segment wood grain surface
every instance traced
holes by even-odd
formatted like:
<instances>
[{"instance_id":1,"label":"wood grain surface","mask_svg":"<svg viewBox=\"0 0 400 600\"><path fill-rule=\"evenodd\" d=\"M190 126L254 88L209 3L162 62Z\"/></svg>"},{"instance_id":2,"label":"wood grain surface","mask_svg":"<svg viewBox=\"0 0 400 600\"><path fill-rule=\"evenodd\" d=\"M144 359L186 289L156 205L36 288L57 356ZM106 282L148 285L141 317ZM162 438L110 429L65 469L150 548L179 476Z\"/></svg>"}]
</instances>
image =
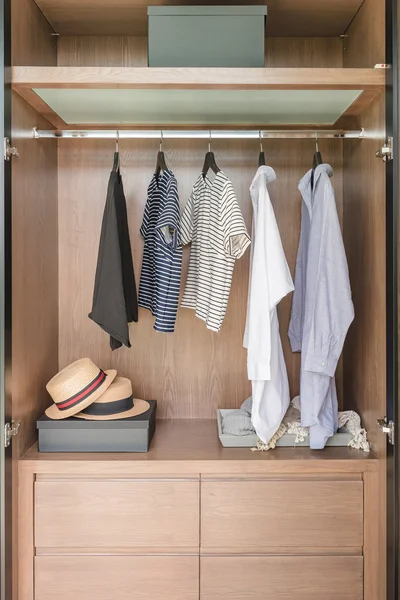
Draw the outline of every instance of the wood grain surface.
<instances>
[{"instance_id":1,"label":"wood grain surface","mask_svg":"<svg viewBox=\"0 0 400 600\"><path fill-rule=\"evenodd\" d=\"M376 517L381 512L381 489L383 479L382 475L379 471L374 473L366 473L363 475L364 483L364 589L364 600L385 600L385 563L381 556L384 539L380 530L384 525L381 519ZM385 553L383 550L383 559L385 559ZM385 493L382 497L385 498Z\"/></svg>"},{"instance_id":2,"label":"wood grain surface","mask_svg":"<svg viewBox=\"0 0 400 600\"><path fill-rule=\"evenodd\" d=\"M330 556L312 557L289 556L285 557L254 557L219 557L201 558L200 570L201 578L201 600L243 600L247 598L254 600L285 600L289 599L304 600L357 600L363 600L363 557L334 557Z\"/></svg>"},{"instance_id":3,"label":"wood grain surface","mask_svg":"<svg viewBox=\"0 0 400 600\"><path fill-rule=\"evenodd\" d=\"M58 66L76 66L145 67L148 63L148 37L118 36L67 36L61 35L58 39L57 49L58 55ZM266 41L265 60L265 66L272 68L286 67L339 68L343 66L343 44L341 38L305 38L284 38L268 37Z\"/></svg>"},{"instance_id":4,"label":"wood grain surface","mask_svg":"<svg viewBox=\"0 0 400 600\"><path fill-rule=\"evenodd\" d=\"M34 481L35 477L33 472L18 472L18 478L13 479L13 483L16 493L15 514L15 518L17 525L15 528L13 523L13 540L12 544L13 548L13 571L16 570L15 577L13 573L13 599L18 600L24 599L29 600L34 600L34 579L33 558L35 553L34 542ZM14 461L16 465L19 462Z\"/></svg>"},{"instance_id":5,"label":"wood grain surface","mask_svg":"<svg viewBox=\"0 0 400 600\"><path fill-rule=\"evenodd\" d=\"M133 477L137 478L156 477L200 477L210 479L230 478L252 480L265 477L274 478L301 478L304 474L309 478L323 477L344 480L349 476L353 479L359 479L358 475L364 472L377 471L378 463L374 455L346 447L329 447L323 452L316 452L304 447L298 448L277 448L272 452L252 452L250 448L223 448L217 435L216 418L207 420L183 419L158 420L156 433L148 453L38 453L37 445L33 446L19 463L20 472L27 471L47 480L58 481L62 479L90 479L117 480Z\"/></svg>"},{"instance_id":6,"label":"wood grain surface","mask_svg":"<svg viewBox=\"0 0 400 600\"><path fill-rule=\"evenodd\" d=\"M58 258L57 254L58 220L57 189L57 141L51 139L39 140L33 139L33 126L51 128L50 124L46 121L16 94L12 96L12 120L13 142L19 152L19 158L13 159L12 166L12 384L12 401L13 419L22 421L19 435L13 440L13 456L18 459L36 440L36 420L49 404L45 391L45 385L58 368Z\"/></svg>"},{"instance_id":7,"label":"wood grain surface","mask_svg":"<svg viewBox=\"0 0 400 600\"><path fill-rule=\"evenodd\" d=\"M50 123L34 110L18 95L13 93L11 99L11 132L12 144L17 147L20 155L18 159L12 158L12 333L12 366L10 376L12 417L16 420L21 420L21 429L12 446L12 598L16 600L20 597L33 598L32 551L29 541L33 529L29 527L31 516L30 505L31 495L22 500L27 508L20 519L18 505L22 493L30 494L31 488L25 486L26 479L18 477L17 459L29 448L35 439L35 421L43 409L43 386L58 363L57 238L57 144L50 140L42 141L38 146L32 138L33 126L52 128ZM30 0L14 0L9 3L11 7L11 65L57 65L57 42L51 27L35 3ZM27 544L19 546L19 534Z\"/></svg>"},{"instance_id":8,"label":"wood grain surface","mask_svg":"<svg viewBox=\"0 0 400 600\"><path fill-rule=\"evenodd\" d=\"M349 401L349 406L361 414L372 446L379 458L379 484L367 486L368 494L374 495L379 533L376 550L368 553L367 564L378 562L377 581L372 578L370 583L371 597L379 590L378 600L386 599L386 437L377 426L377 420L386 414L386 253L385 241L386 169L385 163L375 157L375 153L385 142L385 97L382 93L358 118L370 138L364 145L352 140L344 145L344 192L345 196L344 213L344 236L351 277L356 318L350 330L344 351L344 392ZM364 67L385 61L385 0L365 0L360 10L348 31L344 56L345 67Z\"/></svg>"},{"instance_id":9,"label":"wood grain surface","mask_svg":"<svg viewBox=\"0 0 400 600\"><path fill-rule=\"evenodd\" d=\"M357 90L384 89L386 75L384 70L371 68L291 68L197 68L117 67L84 66L78 67L38 67L17 66L12 69L13 88L17 90L24 87L33 88L112 89L116 88L127 89L161 89L165 87L172 89L279 89L283 90L298 89L316 90L321 89L340 89Z\"/></svg>"},{"instance_id":10,"label":"wood grain surface","mask_svg":"<svg viewBox=\"0 0 400 600\"><path fill-rule=\"evenodd\" d=\"M175 334L161 334L153 331L153 316L143 308L139 312L139 323L131 326L130 333L132 348L111 352L107 335L87 317L91 307L100 230L108 179L115 146L113 140L64 140L59 142L59 299L60 367L87 355L103 368L114 368L131 379L136 397L158 400L158 416L181 418L214 418L216 408L238 407L250 394L250 385L247 378L246 353L242 346L247 302L249 251L236 263L226 319L219 335L209 331L190 309L179 309ZM288 262L293 272L296 258L300 227L300 197L297 186L299 180L311 166L315 146L313 140L266 140L264 145L268 162L276 171L278 180L269 187ZM158 145L158 140L120 140L121 166L127 201L130 231L136 278L139 283L143 248L143 242L139 233L146 197L146 190L153 173ZM251 227L251 205L249 187L257 169L259 142L250 140L219 140L212 144L218 163L231 179L249 231ZM164 146L167 162L177 177L182 209L202 166L207 144L201 140L166 140ZM288 296L280 304L280 325L292 396L299 392L300 355L291 352L287 334L292 298ZM339 215L342 215L342 140L321 140L320 148L325 161L332 163ZM186 280L189 251L185 248L181 290ZM338 386L341 391L341 374L339 369Z\"/></svg>"},{"instance_id":11,"label":"wood grain surface","mask_svg":"<svg viewBox=\"0 0 400 600\"><path fill-rule=\"evenodd\" d=\"M135 67L148 67L148 41L147 37L120 36L67 36L61 35L58 40L57 50L58 54L57 64L62 67L67 66L82 67L86 66Z\"/></svg>"},{"instance_id":12,"label":"wood grain surface","mask_svg":"<svg viewBox=\"0 0 400 600\"><path fill-rule=\"evenodd\" d=\"M31 0L12 0L11 4L12 50L12 65L22 65L53 66L57 64L57 37L52 35L54 32L48 21L46 20L35 2Z\"/></svg>"},{"instance_id":13,"label":"wood grain surface","mask_svg":"<svg viewBox=\"0 0 400 600\"><path fill-rule=\"evenodd\" d=\"M385 0L364 0L355 18L346 33L347 37L344 41L344 66L348 68L362 68L373 67L377 64L385 62Z\"/></svg>"},{"instance_id":14,"label":"wood grain surface","mask_svg":"<svg viewBox=\"0 0 400 600\"><path fill-rule=\"evenodd\" d=\"M384 142L384 96L362 115L367 134L372 138L363 141L349 140L344 145L344 192L345 196L344 211L344 238L349 266L355 312L355 319L349 330L344 351L344 392L350 407L362 414L371 441L376 451L383 452L386 447L386 440L378 428L376 420L385 414L386 398L386 340L385 317L386 312L385 247L385 163L375 158L375 152Z\"/></svg>"},{"instance_id":15,"label":"wood grain surface","mask_svg":"<svg viewBox=\"0 0 400 600\"><path fill-rule=\"evenodd\" d=\"M224 481L202 482L201 491L201 547L203 553L223 553L225 549L234 554L262 554L269 553L269 547L289 546L296 552L297 546L323 547L327 545L339 548L349 546L363 546L363 483L359 481L323 481L321 476L320 481Z\"/></svg>"},{"instance_id":16,"label":"wood grain surface","mask_svg":"<svg viewBox=\"0 0 400 600\"><path fill-rule=\"evenodd\" d=\"M37 0L38 5L57 32L62 34L83 35L133 35L144 36L147 32L147 5L186 5L197 4L197 0L136 0L127 2L126 0L115 0L111 3L104 0L68 0ZM316 36L336 37L344 33L363 0L304 0L299 4L299 0L268 0L267 36ZM226 1L219 0L219 4L224 5L243 4L243 0ZM251 4L265 5L265 0L252 0ZM212 0L203 0L202 5L215 4Z\"/></svg>"},{"instance_id":17,"label":"wood grain surface","mask_svg":"<svg viewBox=\"0 0 400 600\"><path fill-rule=\"evenodd\" d=\"M48 557L41 556L35 558L35 599L40 600L109 600L115 596L119 600L131 600L135 598L142 600L198 600L199 584L199 558L194 556L141 556L128 557L102 556L85 557L79 556Z\"/></svg>"},{"instance_id":18,"label":"wood grain surface","mask_svg":"<svg viewBox=\"0 0 400 600\"><path fill-rule=\"evenodd\" d=\"M199 507L200 485L195 481L78 481L36 482L35 487L35 547L51 549L53 547L70 548L111 548L115 547L134 548L153 548L159 546L169 551L198 552L199 540Z\"/></svg>"}]
</instances>

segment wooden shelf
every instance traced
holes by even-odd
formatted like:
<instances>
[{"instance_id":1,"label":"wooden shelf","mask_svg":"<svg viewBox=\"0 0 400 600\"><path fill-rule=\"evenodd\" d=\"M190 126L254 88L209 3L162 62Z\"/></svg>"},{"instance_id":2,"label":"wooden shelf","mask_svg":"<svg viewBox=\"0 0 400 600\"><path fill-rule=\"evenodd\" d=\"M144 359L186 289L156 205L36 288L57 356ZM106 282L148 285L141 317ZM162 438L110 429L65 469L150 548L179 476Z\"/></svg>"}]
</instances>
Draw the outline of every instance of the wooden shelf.
<instances>
[{"instance_id":1,"label":"wooden shelf","mask_svg":"<svg viewBox=\"0 0 400 600\"><path fill-rule=\"evenodd\" d=\"M216 420L193 420L178 419L158 421L155 435L149 452L144 454L88 453L39 453L36 445L20 460L20 469L34 469L36 473L53 473L56 464L56 473L80 473L80 464L83 470L104 475L116 475L119 465L125 475L145 473L149 474L182 473L186 475L202 473L207 474L235 474L239 475L254 474L282 473L300 474L305 472L324 473L375 471L377 467L377 461L373 454L347 448L332 447L318 453L307 448L280 448L267 452L254 452L249 448L223 448L218 438Z\"/></svg>"},{"instance_id":2,"label":"wooden shelf","mask_svg":"<svg viewBox=\"0 0 400 600\"><path fill-rule=\"evenodd\" d=\"M303 126L311 124L340 127L340 117L356 117L384 89L386 73L382 69L330 69L288 68L284 69L156 68L62 67L13 67L12 72L12 87L57 128L68 128L117 124L126 126L195 125L232 125L255 126L282 125Z\"/></svg>"},{"instance_id":3,"label":"wooden shelf","mask_svg":"<svg viewBox=\"0 0 400 600\"><path fill-rule=\"evenodd\" d=\"M165 68L93 67L13 67L12 72L13 88L17 90L24 88L64 88L131 89L162 89L166 86L170 89L277 89L282 90L305 89L311 90L320 89L377 89L385 84L385 71L380 69L302 68Z\"/></svg>"}]
</instances>

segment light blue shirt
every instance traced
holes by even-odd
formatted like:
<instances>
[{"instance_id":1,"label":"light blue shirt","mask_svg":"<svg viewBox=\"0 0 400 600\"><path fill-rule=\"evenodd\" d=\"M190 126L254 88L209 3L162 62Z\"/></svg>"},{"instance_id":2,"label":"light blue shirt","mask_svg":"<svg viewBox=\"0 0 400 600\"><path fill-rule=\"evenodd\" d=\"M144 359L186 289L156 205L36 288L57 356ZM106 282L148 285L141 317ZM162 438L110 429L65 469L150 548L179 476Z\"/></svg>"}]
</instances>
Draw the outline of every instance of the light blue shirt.
<instances>
[{"instance_id":1,"label":"light blue shirt","mask_svg":"<svg viewBox=\"0 0 400 600\"><path fill-rule=\"evenodd\" d=\"M351 295L348 267L336 205L333 187L330 180L333 174L332 168L325 163L315 168L313 189L311 185L311 169L300 182L298 186L303 198L302 211L301 232L296 264L295 285L289 329L289 336L293 352L302 352L300 388L301 418L302 425L310 428L310 446L314 449L321 449L338 428L338 406L335 382L335 371L341 354L348 329L354 318L354 308Z\"/></svg>"}]
</instances>

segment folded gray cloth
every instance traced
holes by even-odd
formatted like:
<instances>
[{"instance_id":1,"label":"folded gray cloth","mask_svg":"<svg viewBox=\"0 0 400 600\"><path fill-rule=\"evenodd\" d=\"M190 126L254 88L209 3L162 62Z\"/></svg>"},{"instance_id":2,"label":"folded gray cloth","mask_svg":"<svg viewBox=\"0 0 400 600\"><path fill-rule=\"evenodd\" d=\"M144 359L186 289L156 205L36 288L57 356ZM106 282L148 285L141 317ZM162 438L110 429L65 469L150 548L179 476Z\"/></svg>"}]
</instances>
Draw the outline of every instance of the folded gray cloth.
<instances>
[{"instance_id":1,"label":"folded gray cloth","mask_svg":"<svg viewBox=\"0 0 400 600\"><path fill-rule=\"evenodd\" d=\"M252 399L250 396L242 405L240 409L235 410L223 417L222 422L222 429L224 434L243 436L254 434L256 434L251 421Z\"/></svg>"},{"instance_id":2,"label":"folded gray cloth","mask_svg":"<svg viewBox=\"0 0 400 600\"><path fill-rule=\"evenodd\" d=\"M244 401L240 408L240 410L245 411L251 418L252 410L253 401L252 403L252 397L250 397Z\"/></svg>"}]
</instances>

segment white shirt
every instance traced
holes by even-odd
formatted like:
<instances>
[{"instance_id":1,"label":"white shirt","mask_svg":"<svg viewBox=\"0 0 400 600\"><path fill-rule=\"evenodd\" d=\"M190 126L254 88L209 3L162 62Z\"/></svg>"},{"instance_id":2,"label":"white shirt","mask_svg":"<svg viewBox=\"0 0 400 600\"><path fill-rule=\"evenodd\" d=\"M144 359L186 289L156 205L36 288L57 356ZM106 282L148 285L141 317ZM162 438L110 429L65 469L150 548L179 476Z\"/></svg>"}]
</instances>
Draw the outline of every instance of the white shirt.
<instances>
[{"instance_id":1,"label":"white shirt","mask_svg":"<svg viewBox=\"0 0 400 600\"><path fill-rule=\"evenodd\" d=\"M276 308L281 299L294 289L293 282L284 252L274 212L266 185L277 178L273 168L262 166L258 169L250 189L253 206L253 218L252 241L247 317L243 345L248 351L247 362L248 376L252 383L253 408L252 413L252 422L259 438L267 444L278 429L289 406L290 397L287 373L280 338L278 317Z\"/></svg>"},{"instance_id":2,"label":"white shirt","mask_svg":"<svg viewBox=\"0 0 400 600\"><path fill-rule=\"evenodd\" d=\"M182 241L184 245L191 243L191 248L187 281L181 304L182 307L191 308L196 311L196 316L206 322L207 328L218 333L220 329L226 313L235 261L242 256L250 243L244 220L231 183L223 172L219 170L213 181L200 175L195 184L191 195L185 207L181 221L181 229Z\"/></svg>"}]
</instances>

